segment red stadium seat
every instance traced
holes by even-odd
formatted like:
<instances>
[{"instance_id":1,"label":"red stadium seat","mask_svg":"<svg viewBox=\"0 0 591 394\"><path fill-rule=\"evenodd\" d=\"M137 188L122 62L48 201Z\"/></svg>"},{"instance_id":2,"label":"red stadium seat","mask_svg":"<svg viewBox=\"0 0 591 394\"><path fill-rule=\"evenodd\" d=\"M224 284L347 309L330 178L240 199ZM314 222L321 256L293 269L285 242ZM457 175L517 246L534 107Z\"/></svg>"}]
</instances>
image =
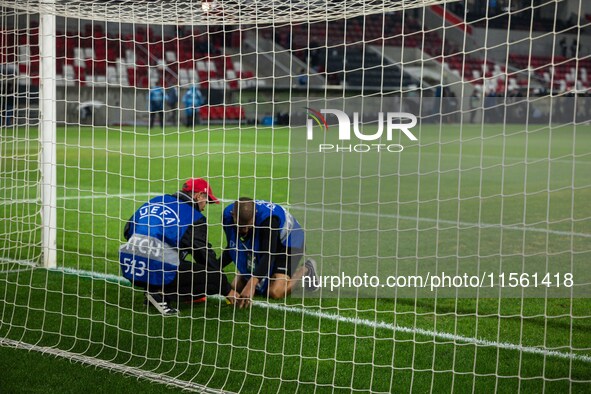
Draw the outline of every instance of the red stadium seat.
<instances>
[{"instance_id":1,"label":"red stadium seat","mask_svg":"<svg viewBox=\"0 0 591 394\"><path fill-rule=\"evenodd\" d=\"M136 83L135 76L135 69L132 67L131 67L127 69L127 71L128 81L130 86L135 86L135 81Z\"/></svg>"},{"instance_id":2,"label":"red stadium seat","mask_svg":"<svg viewBox=\"0 0 591 394\"><path fill-rule=\"evenodd\" d=\"M211 119L214 120L219 120L224 119L224 107L222 106L213 106L212 108Z\"/></svg>"}]
</instances>

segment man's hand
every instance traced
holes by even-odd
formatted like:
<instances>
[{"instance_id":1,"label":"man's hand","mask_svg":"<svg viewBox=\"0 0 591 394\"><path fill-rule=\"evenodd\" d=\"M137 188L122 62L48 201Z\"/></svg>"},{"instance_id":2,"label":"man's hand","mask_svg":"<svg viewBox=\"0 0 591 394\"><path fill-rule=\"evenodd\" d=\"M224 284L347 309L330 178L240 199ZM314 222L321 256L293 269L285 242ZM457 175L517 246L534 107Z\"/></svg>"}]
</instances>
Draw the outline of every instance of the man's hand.
<instances>
[{"instance_id":1,"label":"man's hand","mask_svg":"<svg viewBox=\"0 0 591 394\"><path fill-rule=\"evenodd\" d=\"M256 287L259 281L259 279L255 277L251 277L250 279L244 287L237 302L238 307L241 308L249 307L252 303L252 299L255 295Z\"/></svg>"},{"instance_id":2,"label":"man's hand","mask_svg":"<svg viewBox=\"0 0 591 394\"><path fill-rule=\"evenodd\" d=\"M230 290L230 291L226 296L226 300L227 304L234 305L235 305L237 301L240 296L235 290Z\"/></svg>"}]
</instances>

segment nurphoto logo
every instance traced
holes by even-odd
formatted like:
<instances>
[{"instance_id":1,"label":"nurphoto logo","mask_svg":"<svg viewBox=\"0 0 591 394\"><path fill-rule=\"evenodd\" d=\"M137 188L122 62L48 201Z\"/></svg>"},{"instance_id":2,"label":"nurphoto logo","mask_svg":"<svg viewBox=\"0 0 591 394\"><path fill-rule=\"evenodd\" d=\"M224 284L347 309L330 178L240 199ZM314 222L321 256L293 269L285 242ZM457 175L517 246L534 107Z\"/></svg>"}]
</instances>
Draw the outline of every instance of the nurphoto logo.
<instances>
[{"instance_id":1,"label":"nurphoto logo","mask_svg":"<svg viewBox=\"0 0 591 394\"><path fill-rule=\"evenodd\" d=\"M379 113L377 129L373 134L367 134L360 130L359 121L359 112L353 113L353 123L345 112L333 109L322 109L318 111L309 108L305 108L309 111L306 125L307 131L307 140L314 140L314 120L320 129L327 133L329 132L329 126L324 115L329 114L336 116L338 123L338 139L344 142L340 144L322 143L318 145L319 152L356 152L361 153L373 151L384 151L396 153L401 152L404 148L401 144L393 143L369 143L372 141L377 141L381 139L385 129L387 142L391 142L395 131L397 133L402 132L410 141L417 141L416 136L409 130L417 124L417 120L416 116L410 113L400 112L395 112ZM351 129L359 143L355 144L351 144L352 136ZM384 127L384 117L386 120L386 127Z\"/></svg>"}]
</instances>

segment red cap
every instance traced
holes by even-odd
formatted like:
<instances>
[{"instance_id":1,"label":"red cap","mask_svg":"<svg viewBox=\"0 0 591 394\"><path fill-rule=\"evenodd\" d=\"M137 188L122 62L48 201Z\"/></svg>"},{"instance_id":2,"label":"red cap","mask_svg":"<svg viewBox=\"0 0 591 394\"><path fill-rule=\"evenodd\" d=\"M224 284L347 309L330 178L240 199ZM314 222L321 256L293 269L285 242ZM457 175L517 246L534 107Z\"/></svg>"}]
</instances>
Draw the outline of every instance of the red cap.
<instances>
[{"instance_id":1,"label":"red cap","mask_svg":"<svg viewBox=\"0 0 591 394\"><path fill-rule=\"evenodd\" d=\"M209 202L219 204L219 200L215 197L208 182L201 178L190 178L183 184L182 189L183 192L202 192L207 193Z\"/></svg>"}]
</instances>

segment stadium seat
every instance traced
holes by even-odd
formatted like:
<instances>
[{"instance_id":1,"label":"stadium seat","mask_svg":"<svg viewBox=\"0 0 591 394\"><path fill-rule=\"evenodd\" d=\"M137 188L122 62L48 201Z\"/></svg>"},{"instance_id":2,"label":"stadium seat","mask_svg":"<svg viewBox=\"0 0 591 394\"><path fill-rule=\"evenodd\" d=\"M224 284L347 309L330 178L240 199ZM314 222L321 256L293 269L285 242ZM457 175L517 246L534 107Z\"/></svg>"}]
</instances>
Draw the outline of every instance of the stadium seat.
<instances>
[{"instance_id":1,"label":"stadium seat","mask_svg":"<svg viewBox=\"0 0 591 394\"><path fill-rule=\"evenodd\" d=\"M220 120L224 119L225 112L223 106L213 106L210 114L210 118L213 120Z\"/></svg>"},{"instance_id":2,"label":"stadium seat","mask_svg":"<svg viewBox=\"0 0 591 394\"><path fill-rule=\"evenodd\" d=\"M233 70L226 70L226 75L228 83L228 87L231 89L238 89L239 87L239 82L237 78L236 72Z\"/></svg>"},{"instance_id":3,"label":"stadium seat","mask_svg":"<svg viewBox=\"0 0 591 394\"><path fill-rule=\"evenodd\" d=\"M118 82L126 85L143 87L148 85L148 79L141 67L150 65L165 64L169 72L165 79L169 81L182 79L184 83L198 82L204 88L208 88L210 80L214 81L219 79L218 86L226 78L232 79L229 85L234 89L240 86L239 78L252 78L255 74L250 70L243 76L241 64L236 65L231 56L218 56L210 58L203 57L198 60L199 75L193 71L198 55L195 51L194 35L178 37L158 37L149 29L139 26L130 34L113 35L111 32L108 37L103 31L102 24L88 23L82 27L82 32L69 31L65 33L56 31L56 67L61 71L68 62L74 62L78 70L76 74L102 77L110 83ZM39 28L33 27L16 33L0 32L0 40L6 44L0 47L0 61L7 63L17 62L22 74L38 78L39 60L38 54ZM235 34L232 42L240 45L241 34ZM121 57L125 58L126 67L122 67L117 61ZM128 69L130 64L136 64L141 70ZM236 70L235 76L226 74L231 70ZM87 69L83 74L79 69ZM179 70L188 69L187 73ZM75 78L82 81L86 79Z\"/></svg>"}]
</instances>

